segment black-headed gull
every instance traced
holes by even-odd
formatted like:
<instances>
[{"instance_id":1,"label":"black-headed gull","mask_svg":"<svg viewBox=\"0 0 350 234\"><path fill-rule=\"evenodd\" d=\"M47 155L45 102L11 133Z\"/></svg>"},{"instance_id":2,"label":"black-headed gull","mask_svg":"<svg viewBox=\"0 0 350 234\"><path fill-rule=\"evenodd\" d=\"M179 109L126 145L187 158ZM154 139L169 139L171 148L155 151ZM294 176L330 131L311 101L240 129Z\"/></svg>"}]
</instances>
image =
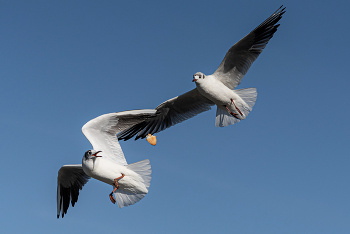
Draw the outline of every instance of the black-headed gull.
<instances>
[{"instance_id":1,"label":"black-headed gull","mask_svg":"<svg viewBox=\"0 0 350 234\"><path fill-rule=\"evenodd\" d=\"M151 179L151 166L148 159L134 163L128 165L116 136L117 133L134 125L154 116L157 110L136 110L113 113L102 115L86 123L82 128L83 133L93 146L93 150L86 151L82 160L82 164L74 165L65 165L58 171L57 186L57 219L62 213L62 219L67 212L70 201L73 207L78 200L79 192L91 177L113 186L113 190L109 197L113 203L117 202L120 208L134 204L143 198L148 192ZM112 196L114 192L116 199Z\"/></svg>"},{"instance_id":2,"label":"black-headed gull","mask_svg":"<svg viewBox=\"0 0 350 234\"><path fill-rule=\"evenodd\" d=\"M219 67L212 75L208 75L198 72L193 76L193 80L196 84L196 88L186 93L168 100L156 107L156 116L137 124L130 128L123 131L118 134L118 139L128 140L137 134L135 140L146 137L150 134L154 134L183 121L193 117L200 113L211 109L212 104L217 106L215 125L222 127L230 125L245 119L254 106L257 96L257 92L255 88L251 88L234 90L237 85L239 85L243 77L271 39L279 26L277 23L285 12L285 8L281 7L256 28L235 44L229 49Z\"/></svg>"}]
</instances>

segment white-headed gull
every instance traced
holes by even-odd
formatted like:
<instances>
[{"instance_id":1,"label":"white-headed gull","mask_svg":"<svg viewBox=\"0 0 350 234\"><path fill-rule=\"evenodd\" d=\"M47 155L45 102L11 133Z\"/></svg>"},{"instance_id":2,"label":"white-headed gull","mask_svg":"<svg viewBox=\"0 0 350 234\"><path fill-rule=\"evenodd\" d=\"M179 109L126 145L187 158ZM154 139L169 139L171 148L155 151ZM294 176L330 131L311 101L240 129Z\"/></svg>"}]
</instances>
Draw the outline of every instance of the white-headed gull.
<instances>
[{"instance_id":1,"label":"white-headed gull","mask_svg":"<svg viewBox=\"0 0 350 234\"><path fill-rule=\"evenodd\" d=\"M148 109L150 110L137 110L106 114L91 120L82 127L82 131L93 146L93 150L86 151L82 160L82 164L74 165L65 165L58 171L57 186L57 219L62 213L62 219L67 212L70 201L73 207L78 200L79 192L91 177L113 186L113 191L108 196L114 204L116 200L120 208L134 204L143 198L148 192L151 179L151 166L148 159L134 163L128 165L116 136L117 133L134 125L154 116L157 110ZM116 199L112 196L114 192Z\"/></svg>"},{"instance_id":2,"label":"white-headed gull","mask_svg":"<svg viewBox=\"0 0 350 234\"><path fill-rule=\"evenodd\" d=\"M186 93L168 100L156 107L156 116L137 124L130 128L123 131L118 134L118 139L128 140L137 134L135 140L146 137L150 134L154 134L183 121L193 117L200 113L211 109L211 106L216 104L217 108L215 126L220 127L228 126L245 119L254 106L257 96L257 92L255 88L251 88L234 90L240 83L243 77L271 39L279 26L277 23L285 12L285 8L281 7L256 28L235 44L229 49L217 70L211 75L205 75L199 71L193 75L193 80L196 84L196 88Z\"/></svg>"}]
</instances>

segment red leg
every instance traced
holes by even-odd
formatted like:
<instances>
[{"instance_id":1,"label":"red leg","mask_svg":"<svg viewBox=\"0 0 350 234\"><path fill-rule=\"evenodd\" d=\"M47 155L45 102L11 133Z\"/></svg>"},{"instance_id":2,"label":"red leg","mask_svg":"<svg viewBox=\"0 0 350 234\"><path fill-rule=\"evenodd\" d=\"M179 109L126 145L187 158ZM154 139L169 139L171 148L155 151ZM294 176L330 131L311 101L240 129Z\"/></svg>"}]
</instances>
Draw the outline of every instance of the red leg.
<instances>
[{"instance_id":1,"label":"red leg","mask_svg":"<svg viewBox=\"0 0 350 234\"><path fill-rule=\"evenodd\" d=\"M112 203L115 204L116 201L114 197L113 196L114 191L115 193L116 187L109 195L109 197Z\"/></svg>"},{"instance_id":2,"label":"red leg","mask_svg":"<svg viewBox=\"0 0 350 234\"><path fill-rule=\"evenodd\" d=\"M109 197L112 203L115 204L116 201L114 197L113 198L113 194L119 187L118 180L124 177L125 176L122 172L122 176L119 177L114 179L115 188L114 189L109 195Z\"/></svg>"},{"instance_id":3,"label":"red leg","mask_svg":"<svg viewBox=\"0 0 350 234\"><path fill-rule=\"evenodd\" d=\"M225 105L226 108L231 115L238 119L240 119L236 116L238 116L238 114L231 112L227 106Z\"/></svg>"},{"instance_id":4,"label":"red leg","mask_svg":"<svg viewBox=\"0 0 350 234\"><path fill-rule=\"evenodd\" d=\"M122 176L119 177L115 179L114 180L115 186L117 190L119 187L118 180L124 177L125 176L122 172Z\"/></svg>"},{"instance_id":5,"label":"red leg","mask_svg":"<svg viewBox=\"0 0 350 234\"><path fill-rule=\"evenodd\" d=\"M243 116L242 112L240 110L235 104L232 98L231 101L234 105L236 109L237 109L241 116Z\"/></svg>"}]
</instances>

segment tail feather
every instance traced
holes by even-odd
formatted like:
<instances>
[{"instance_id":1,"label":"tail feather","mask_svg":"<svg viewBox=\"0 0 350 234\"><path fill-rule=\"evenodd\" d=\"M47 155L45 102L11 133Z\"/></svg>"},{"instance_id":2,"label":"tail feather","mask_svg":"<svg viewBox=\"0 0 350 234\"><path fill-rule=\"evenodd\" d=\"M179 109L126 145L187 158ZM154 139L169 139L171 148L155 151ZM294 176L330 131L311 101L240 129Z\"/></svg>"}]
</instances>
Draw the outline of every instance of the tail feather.
<instances>
[{"instance_id":1,"label":"tail feather","mask_svg":"<svg viewBox=\"0 0 350 234\"><path fill-rule=\"evenodd\" d=\"M225 110L221 109L222 108L217 107L216 115L215 126L218 127L223 127L231 125L240 121L241 120L234 117Z\"/></svg>"},{"instance_id":2,"label":"tail feather","mask_svg":"<svg viewBox=\"0 0 350 234\"><path fill-rule=\"evenodd\" d=\"M129 192L122 190L118 189L114 194L116 198L117 202L119 208L123 208L125 206L129 206L134 204L142 199L146 194L144 193L137 194L133 194Z\"/></svg>"},{"instance_id":3,"label":"tail feather","mask_svg":"<svg viewBox=\"0 0 350 234\"><path fill-rule=\"evenodd\" d=\"M127 165L126 167L131 170L135 172L139 175L140 175L143 180L143 183L146 187L148 189L150 185L152 169L151 170L151 165L149 159L146 159L141 161Z\"/></svg>"},{"instance_id":4,"label":"tail feather","mask_svg":"<svg viewBox=\"0 0 350 234\"><path fill-rule=\"evenodd\" d=\"M243 112L244 116L243 120L246 117L252 109L255 104L257 97L257 92L256 88L248 88L244 89L234 90L235 93L241 97L244 102L245 103L239 104L241 103L236 103L239 109ZM240 121L240 119L238 119L233 116L226 111L218 107L217 108L215 124L216 127L223 127L231 125L236 123Z\"/></svg>"},{"instance_id":5,"label":"tail feather","mask_svg":"<svg viewBox=\"0 0 350 234\"><path fill-rule=\"evenodd\" d=\"M147 190L147 192L145 193L132 193L121 189L117 189L115 193L114 192L119 208L126 206L132 205L141 200L148 192L150 186L151 176L152 171L151 168L150 161L147 159L125 166L129 169L137 173L140 177L140 182L143 183Z\"/></svg>"},{"instance_id":6,"label":"tail feather","mask_svg":"<svg viewBox=\"0 0 350 234\"><path fill-rule=\"evenodd\" d=\"M252 109L255 104L257 97L257 92L256 88L247 88L243 89L235 90L234 92L240 96L247 105L243 107L244 114L247 116L248 114Z\"/></svg>"}]
</instances>

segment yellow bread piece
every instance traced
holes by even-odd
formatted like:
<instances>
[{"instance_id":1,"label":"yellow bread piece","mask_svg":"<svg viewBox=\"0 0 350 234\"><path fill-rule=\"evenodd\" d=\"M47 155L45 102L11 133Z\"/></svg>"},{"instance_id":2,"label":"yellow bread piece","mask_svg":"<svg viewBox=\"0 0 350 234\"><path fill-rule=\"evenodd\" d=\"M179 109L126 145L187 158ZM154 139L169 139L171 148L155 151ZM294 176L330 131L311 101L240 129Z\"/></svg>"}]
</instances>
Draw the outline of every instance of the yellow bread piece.
<instances>
[{"instance_id":1,"label":"yellow bread piece","mask_svg":"<svg viewBox=\"0 0 350 234\"><path fill-rule=\"evenodd\" d=\"M148 134L148 137L147 135L146 139L151 145L155 146L157 142L156 136L154 136L150 134Z\"/></svg>"}]
</instances>

